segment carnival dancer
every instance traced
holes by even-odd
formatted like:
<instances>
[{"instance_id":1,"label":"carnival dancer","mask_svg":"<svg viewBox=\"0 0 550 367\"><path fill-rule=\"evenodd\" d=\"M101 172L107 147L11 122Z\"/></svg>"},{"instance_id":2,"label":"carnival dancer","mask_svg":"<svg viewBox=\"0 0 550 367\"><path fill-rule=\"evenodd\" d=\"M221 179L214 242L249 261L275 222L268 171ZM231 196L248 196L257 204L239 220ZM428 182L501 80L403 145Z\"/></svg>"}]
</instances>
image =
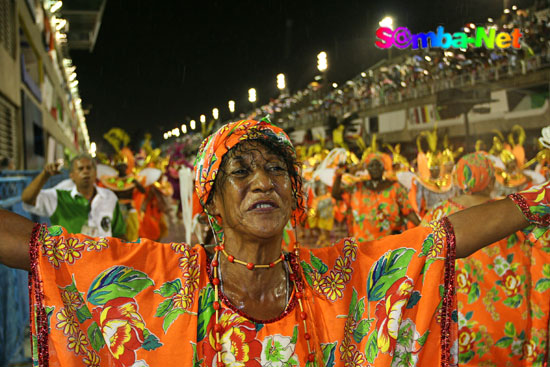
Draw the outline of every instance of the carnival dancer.
<instances>
[{"instance_id":1,"label":"carnival dancer","mask_svg":"<svg viewBox=\"0 0 550 367\"><path fill-rule=\"evenodd\" d=\"M386 149L388 149L391 154L392 162L391 177L387 173L386 175L388 179L399 181L401 182L402 178L400 176L403 174L412 175L410 164L406 158L401 153L401 144L396 144L394 147L390 144L385 144ZM413 176L408 176L412 177L404 180L409 182ZM410 184L408 188L410 190Z\"/></svg>"},{"instance_id":2,"label":"carnival dancer","mask_svg":"<svg viewBox=\"0 0 550 367\"><path fill-rule=\"evenodd\" d=\"M325 246L335 238L333 234L343 232L347 233L346 219L347 207L345 201L336 201L331 194L336 172L339 167L353 165L359 161L355 154L344 148L339 147L331 150L315 169L312 175L312 181L313 186L312 197L308 197L308 223L312 231L319 231L319 234L313 234L316 239L315 246ZM347 175L343 182L349 183L347 180L351 178L355 181L355 176Z\"/></svg>"},{"instance_id":3,"label":"carnival dancer","mask_svg":"<svg viewBox=\"0 0 550 367\"><path fill-rule=\"evenodd\" d=\"M455 190L453 184L451 174L444 167L444 161L443 156L437 146L438 141L437 132L435 125L433 131L422 131L417 138L417 146L418 150L417 159L417 170L416 174L413 178L408 196L412 206L417 214L421 217L438 203L448 198L455 196ZM421 143L423 137L427 141L429 149L425 152Z\"/></svg>"},{"instance_id":4,"label":"carnival dancer","mask_svg":"<svg viewBox=\"0 0 550 367\"><path fill-rule=\"evenodd\" d=\"M310 228L314 231L318 231L315 247L321 247L330 244L331 240L331 233L334 227L335 217L336 202L328 189L327 185L318 178L316 179L314 186L315 194L308 215L308 221Z\"/></svg>"},{"instance_id":5,"label":"carnival dancer","mask_svg":"<svg viewBox=\"0 0 550 367\"><path fill-rule=\"evenodd\" d=\"M464 257L533 223L546 226L550 224L549 206L550 186L543 186L494 202L467 209L424 227L420 226L400 234L369 243L359 243L353 238L343 239L333 246L311 250L298 248L292 253L282 253L281 244L285 225L303 210L301 182L292 145L284 131L266 121L243 120L225 125L202 144L195 165L196 189L216 236L216 246L192 246L182 243L161 244L145 239L132 244L113 238L97 238L70 234L60 227L45 228L13 213L0 210L0 263L30 270L33 354L36 365L161 366L185 363L196 366L327 365L367 365L385 367L414 363L425 366L457 366L452 351L457 342L454 292L455 256Z\"/></svg>"},{"instance_id":6,"label":"carnival dancer","mask_svg":"<svg viewBox=\"0 0 550 367\"><path fill-rule=\"evenodd\" d=\"M372 152L363 157L363 163L369 174L369 178L358 182L346 190L342 190L342 177L343 171L341 167L337 172L332 192L333 197L338 200L343 199L346 203L351 213L351 235L362 241L369 241L381 238L388 235L398 233L406 229L405 219L411 221L414 225L418 225L420 221L414 212L409 202L404 187L396 181L385 179L384 174L391 171L391 159L387 154L377 151L375 140L371 146Z\"/></svg>"},{"instance_id":7,"label":"carnival dancer","mask_svg":"<svg viewBox=\"0 0 550 367\"><path fill-rule=\"evenodd\" d=\"M514 125L508 136L508 142L505 141L503 135L497 130L493 140L493 146L489 153L495 157L495 172L496 182L493 195L496 197L503 197L526 188L533 184L531 176L529 176L524 168L525 160L525 152L523 146L525 139L525 133L522 127L518 125ZM517 142L514 136L514 132L517 136Z\"/></svg>"},{"instance_id":8,"label":"carnival dancer","mask_svg":"<svg viewBox=\"0 0 550 367\"><path fill-rule=\"evenodd\" d=\"M143 185L144 182L135 175L136 160L134 154L127 145L130 141L129 135L122 129L114 127L102 136L112 146L115 151L114 156L110 160L106 157L98 166L98 173L99 185L114 192L117 196L126 227L126 231L125 238L130 241L136 241L139 237L139 219L138 212L133 204L133 197L140 192L145 192Z\"/></svg>"},{"instance_id":9,"label":"carnival dancer","mask_svg":"<svg viewBox=\"0 0 550 367\"><path fill-rule=\"evenodd\" d=\"M542 176L546 180L550 180L550 126L541 129L541 137L539 137L538 142L539 151L533 159L523 165L526 169L536 163L534 171Z\"/></svg>"},{"instance_id":10,"label":"carnival dancer","mask_svg":"<svg viewBox=\"0 0 550 367\"><path fill-rule=\"evenodd\" d=\"M515 233L456 262L457 295L458 307L458 336L459 365L464 366L494 365L499 366L541 366L545 356L549 315L550 290L539 285L546 280L542 269L550 260L550 256L541 249L543 245L534 246L521 230ZM490 201L494 182L494 170L492 162L485 152L477 152L463 156L457 164L456 174L457 186L462 190L463 194L443 202L431 210L423 219L423 224L443 218L461 210ZM550 244L545 243L544 247L548 248Z\"/></svg>"}]
</instances>

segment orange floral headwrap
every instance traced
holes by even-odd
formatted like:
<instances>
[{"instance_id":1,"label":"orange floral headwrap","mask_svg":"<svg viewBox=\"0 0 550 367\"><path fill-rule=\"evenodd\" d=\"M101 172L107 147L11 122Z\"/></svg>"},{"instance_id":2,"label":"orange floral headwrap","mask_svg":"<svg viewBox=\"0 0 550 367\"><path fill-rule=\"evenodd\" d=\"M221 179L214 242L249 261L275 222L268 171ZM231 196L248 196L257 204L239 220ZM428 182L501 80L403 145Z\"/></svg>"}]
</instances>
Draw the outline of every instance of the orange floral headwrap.
<instances>
[{"instance_id":1,"label":"orange floral headwrap","mask_svg":"<svg viewBox=\"0 0 550 367\"><path fill-rule=\"evenodd\" d=\"M201 204L209 218L214 230L220 239L221 230L221 226L218 225L218 220L207 212L206 206L222 162L223 156L239 143L248 140L265 140L290 151L294 159L296 159L296 152L287 134L280 128L271 124L267 117L258 121L254 120L243 120L229 123L223 126L216 132L204 140L200 147L196 158L194 167L195 181L195 190ZM292 185L294 191L298 193L297 198L300 202L302 200L301 191L302 193L301 181L294 177L290 177ZM294 220L301 217L303 205L299 202L296 209L293 214ZM298 166L294 167L298 173Z\"/></svg>"},{"instance_id":2,"label":"orange floral headwrap","mask_svg":"<svg viewBox=\"0 0 550 367\"><path fill-rule=\"evenodd\" d=\"M457 163L456 171L457 185L466 193L474 193L482 191L487 188L494 176L494 168L491 160L488 158L486 153L482 152L478 152L464 155Z\"/></svg>"}]
</instances>

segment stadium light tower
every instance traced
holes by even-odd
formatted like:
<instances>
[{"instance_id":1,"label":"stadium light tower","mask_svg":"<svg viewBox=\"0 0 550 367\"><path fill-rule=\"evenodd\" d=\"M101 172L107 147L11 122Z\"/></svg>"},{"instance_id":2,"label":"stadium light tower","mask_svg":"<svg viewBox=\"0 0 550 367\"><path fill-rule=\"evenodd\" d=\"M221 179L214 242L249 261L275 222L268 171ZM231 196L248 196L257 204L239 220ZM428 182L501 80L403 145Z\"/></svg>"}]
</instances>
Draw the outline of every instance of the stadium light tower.
<instances>
[{"instance_id":1,"label":"stadium light tower","mask_svg":"<svg viewBox=\"0 0 550 367\"><path fill-rule=\"evenodd\" d=\"M393 30L394 28L394 21L393 17L389 16L386 16L381 20L379 22L380 27L384 27L389 28ZM392 53L391 48L392 47L388 48L388 59L391 59L392 57Z\"/></svg>"},{"instance_id":2,"label":"stadium light tower","mask_svg":"<svg viewBox=\"0 0 550 367\"><path fill-rule=\"evenodd\" d=\"M285 90L286 86L285 75L282 73L281 73L277 75L277 87L281 92Z\"/></svg>"},{"instance_id":3,"label":"stadium light tower","mask_svg":"<svg viewBox=\"0 0 550 367\"><path fill-rule=\"evenodd\" d=\"M250 88L248 91L248 99L252 104L254 109L256 108L256 104L257 98L256 89L254 88Z\"/></svg>"},{"instance_id":4,"label":"stadium light tower","mask_svg":"<svg viewBox=\"0 0 550 367\"><path fill-rule=\"evenodd\" d=\"M317 67L320 72L325 73L328 68L327 54L325 51L321 51L317 56Z\"/></svg>"},{"instance_id":5,"label":"stadium light tower","mask_svg":"<svg viewBox=\"0 0 550 367\"><path fill-rule=\"evenodd\" d=\"M232 117L233 117L235 110L235 101L231 100L229 100L228 103L228 108L230 112Z\"/></svg>"},{"instance_id":6,"label":"stadium light tower","mask_svg":"<svg viewBox=\"0 0 550 367\"><path fill-rule=\"evenodd\" d=\"M380 20L379 23L380 27L385 27L393 29L393 24L394 20L391 16L387 16Z\"/></svg>"}]
</instances>

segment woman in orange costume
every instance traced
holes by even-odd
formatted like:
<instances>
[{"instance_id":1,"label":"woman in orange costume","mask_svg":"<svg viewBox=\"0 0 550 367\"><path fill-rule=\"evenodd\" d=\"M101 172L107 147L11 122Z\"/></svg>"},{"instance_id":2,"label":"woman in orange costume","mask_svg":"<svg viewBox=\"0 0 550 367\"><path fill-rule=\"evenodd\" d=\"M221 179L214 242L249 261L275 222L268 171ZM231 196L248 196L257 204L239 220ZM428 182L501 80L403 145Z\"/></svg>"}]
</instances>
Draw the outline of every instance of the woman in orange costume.
<instances>
[{"instance_id":1,"label":"woman in orange costume","mask_svg":"<svg viewBox=\"0 0 550 367\"><path fill-rule=\"evenodd\" d=\"M311 229L318 229L319 233L317 242L315 244L316 247L328 246L331 242L330 239L331 235L330 235L334 227L336 201L332 196L327 185L320 180L316 180L314 183L315 187L315 195L312 201L308 221Z\"/></svg>"},{"instance_id":2,"label":"woman in orange costume","mask_svg":"<svg viewBox=\"0 0 550 367\"><path fill-rule=\"evenodd\" d=\"M493 365L498 366L542 366L545 356L547 337L550 292L546 286L540 284L544 283L543 271L550 259L543 249L548 248L549 244L543 244L533 247L531 241L536 241L533 236L529 240L522 231L518 232L476 252L466 258L457 260L456 268L458 312L459 365L468 366ZM439 219L469 207L481 204L491 200L490 196L494 180L494 168L486 153L481 152L465 155L457 164L457 184L464 194L441 203L436 207L423 219L423 223Z\"/></svg>"},{"instance_id":3,"label":"woman in orange costume","mask_svg":"<svg viewBox=\"0 0 550 367\"><path fill-rule=\"evenodd\" d=\"M522 127L518 125L514 125L508 136L508 143L505 142L501 132L495 131L498 133L493 139L493 146L489 153L495 155L500 160L499 164L495 167L495 171L496 183L493 195L497 197L503 197L509 194L514 193L527 188L532 185L532 178L526 174L524 170L525 158L525 152L523 146L525 139L525 133ZM514 138L514 132L517 136L517 142Z\"/></svg>"},{"instance_id":4,"label":"woman in orange costume","mask_svg":"<svg viewBox=\"0 0 550 367\"><path fill-rule=\"evenodd\" d=\"M297 248L293 253L282 253L281 245L285 224L303 210L300 178L292 145L284 131L266 121L243 120L223 126L202 144L195 166L197 194L216 234L216 246L192 246L182 243L161 244L145 239L131 243L112 238L96 238L69 234L60 227L47 228L12 213L0 210L0 263L29 270L32 317L31 328L35 364L42 366L170 366L176 364L199 366L411 366L456 366L457 362L452 353L456 340L454 277L455 256L463 257L532 223L550 226L550 185L458 213L426 227L417 227L401 234L363 245L352 238L343 239L333 246L310 250Z\"/></svg>"},{"instance_id":5,"label":"woman in orange costume","mask_svg":"<svg viewBox=\"0 0 550 367\"><path fill-rule=\"evenodd\" d=\"M393 234L401 232L406 229L405 218L415 225L419 224L418 218L409 203L405 189L397 182L384 179L384 171L391 171L391 157L381 153L371 153L364 160L370 176L368 180L359 182L354 185L351 192L342 192L341 183L342 170L338 170L333 189L333 197L339 201L342 197L351 211L351 235L362 241L371 241Z\"/></svg>"},{"instance_id":6,"label":"woman in orange costume","mask_svg":"<svg viewBox=\"0 0 550 367\"><path fill-rule=\"evenodd\" d=\"M452 166L453 152L449 149L443 154L438 148L438 138L436 125L432 131L422 131L417 137L417 170L416 174L413 178L408 196L411 204L417 214L422 217L438 203L451 197L455 196L455 192L451 177L449 170ZM422 147L422 138L425 138L429 148L425 153ZM448 164L452 165L449 168Z\"/></svg>"}]
</instances>

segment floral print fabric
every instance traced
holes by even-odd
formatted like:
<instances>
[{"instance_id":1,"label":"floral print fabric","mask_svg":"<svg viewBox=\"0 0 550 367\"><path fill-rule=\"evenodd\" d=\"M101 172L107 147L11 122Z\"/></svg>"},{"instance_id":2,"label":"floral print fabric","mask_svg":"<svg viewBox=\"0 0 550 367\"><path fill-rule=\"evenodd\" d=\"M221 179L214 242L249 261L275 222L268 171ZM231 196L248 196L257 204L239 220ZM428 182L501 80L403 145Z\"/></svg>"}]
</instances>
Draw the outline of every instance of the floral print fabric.
<instances>
[{"instance_id":1,"label":"floral print fabric","mask_svg":"<svg viewBox=\"0 0 550 367\"><path fill-rule=\"evenodd\" d=\"M309 337L318 358L316 363L309 362L303 322L294 291L287 308L279 319L268 322L254 321L223 303L219 320L221 330L222 362L228 366L451 366L455 363L450 354L451 345L456 345L456 325L453 321L454 295L453 291L454 235L450 223L445 219L428 227L421 227L373 243L361 244L350 238L342 240L333 246L314 250L302 250L300 258L289 255L291 265L299 275L298 287L303 287L303 303ZM161 244L146 239L131 243L112 238L93 238L68 233L60 227L40 228L31 244L31 297L33 308L31 325L35 364L43 366L169 366L174 365L217 366L215 334L214 289L208 278L209 261L204 248L179 243Z\"/></svg>"},{"instance_id":2,"label":"floral print fabric","mask_svg":"<svg viewBox=\"0 0 550 367\"><path fill-rule=\"evenodd\" d=\"M403 231L406 227L404 224L404 217L413 211L412 207L409 202L405 188L397 182L393 182L390 186L378 192L377 191L366 188L364 182L359 182L353 188L353 192L344 192L343 197L350 211L350 220L351 234L356 238L362 241L369 241L378 239L394 233Z\"/></svg>"},{"instance_id":3,"label":"floral print fabric","mask_svg":"<svg viewBox=\"0 0 550 367\"><path fill-rule=\"evenodd\" d=\"M459 364L465 366L543 366L547 358L547 345L550 297L550 264L550 244L547 240L550 236L542 229L537 229L528 235L521 231L480 250L464 259L457 259L456 266L458 321L459 326L458 334ZM449 215L466 207L449 200L439 204L423 219L423 223Z\"/></svg>"}]
</instances>

